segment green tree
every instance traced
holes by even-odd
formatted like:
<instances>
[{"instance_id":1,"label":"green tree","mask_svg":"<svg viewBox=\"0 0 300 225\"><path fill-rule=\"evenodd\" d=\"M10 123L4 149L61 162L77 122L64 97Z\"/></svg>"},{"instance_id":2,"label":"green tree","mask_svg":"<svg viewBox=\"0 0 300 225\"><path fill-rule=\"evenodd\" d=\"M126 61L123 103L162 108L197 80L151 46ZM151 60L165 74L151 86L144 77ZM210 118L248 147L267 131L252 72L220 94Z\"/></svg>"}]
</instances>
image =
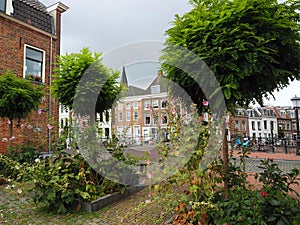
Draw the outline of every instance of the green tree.
<instances>
[{"instance_id":1,"label":"green tree","mask_svg":"<svg viewBox=\"0 0 300 225\"><path fill-rule=\"evenodd\" d=\"M10 141L13 135L13 121L16 119L20 119L25 118L33 109L38 107L40 101L44 94L43 86L31 84L31 82L25 79L18 78L10 72L7 72L0 77L0 117L4 118L8 118L10 121L9 127L10 135Z\"/></svg>"},{"instance_id":2,"label":"green tree","mask_svg":"<svg viewBox=\"0 0 300 225\"><path fill-rule=\"evenodd\" d=\"M190 0L193 7L191 11L181 16L176 15L172 28L166 31L167 38L162 59L162 67L165 71L167 78L179 84L192 98L199 106L204 99L210 100L211 96L205 96L205 92L193 81L198 77L190 77L182 70L168 63L172 54L172 45L179 45L194 53L209 66L219 83L225 98L225 103L228 110L234 113L235 105L246 106L255 101L262 105L264 97L269 98L273 96L272 92L287 86L292 80L299 79L300 51L299 45L300 35L299 14L300 0L288 0L282 4L274 0ZM225 162L228 158L228 147L225 137L223 147ZM189 58L180 57L184 65L191 66Z\"/></svg>"},{"instance_id":3,"label":"green tree","mask_svg":"<svg viewBox=\"0 0 300 225\"><path fill-rule=\"evenodd\" d=\"M67 54L58 58L58 66L55 72L53 84L53 91L55 96L63 106L81 115L89 115L91 119L91 123L95 123L95 117L96 113L101 113L111 108L114 102L115 102L123 88L117 81L119 75L119 71L114 71L104 66L102 63L101 53L92 53L88 48L84 48L78 53Z\"/></svg>"},{"instance_id":4,"label":"green tree","mask_svg":"<svg viewBox=\"0 0 300 225\"><path fill-rule=\"evenodd\" d=\"M295 10L300 9L300 0L289 0L283 3L279 3L275 0L190 0L194 7L191 11L181 17L176 15L174 26L166 32L167 36L166 46L176 44L184 47L196 54L208 65L216 77L222 88L228 109L233 110L237 104L244 106L248 105L255 100L263 106L263 98L273 96L272 92L287 86L293 79L299 79L300 51L299 44L300 36L299 13ZM171 65L162 64L168 78L177 82L185 89L191 88L191 84L187 82L185 73ZM201 102L210 96L199 96L198 92L190 92L197 93L197 99ZM167 47L164 54L169 54Z\"/></svg>"}]
</instances>

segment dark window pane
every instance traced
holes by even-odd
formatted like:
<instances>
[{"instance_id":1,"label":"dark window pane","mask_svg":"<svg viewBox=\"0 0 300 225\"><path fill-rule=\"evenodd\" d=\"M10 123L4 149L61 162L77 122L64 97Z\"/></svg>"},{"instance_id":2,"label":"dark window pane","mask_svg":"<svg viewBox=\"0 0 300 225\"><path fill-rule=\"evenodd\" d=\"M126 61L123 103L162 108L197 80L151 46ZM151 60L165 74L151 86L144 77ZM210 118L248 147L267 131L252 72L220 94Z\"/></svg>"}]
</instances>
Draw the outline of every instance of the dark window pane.
<instances>
[{"instance_id":1,"label":"dark window pane","mask_svg":"<svg viewBox=\"0 0 300 225\"><path fill-rule=\"evenodd\" d=\"M42 62L43 58L43 52L29 48L26 48L26 58L27 58L38 61Z\"/></svg>"}]
</instances>

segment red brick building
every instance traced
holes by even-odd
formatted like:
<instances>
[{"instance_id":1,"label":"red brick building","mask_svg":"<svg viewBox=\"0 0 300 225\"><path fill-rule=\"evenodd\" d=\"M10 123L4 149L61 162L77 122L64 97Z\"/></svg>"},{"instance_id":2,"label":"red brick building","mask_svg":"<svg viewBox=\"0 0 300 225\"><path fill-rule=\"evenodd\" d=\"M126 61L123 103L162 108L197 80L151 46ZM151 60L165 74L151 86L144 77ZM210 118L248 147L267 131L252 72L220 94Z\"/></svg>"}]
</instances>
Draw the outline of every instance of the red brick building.
<instances>
[{"instance_id":1,"label":"red brick building","mask_svg":"<svg viewBox=\"0 0 300 225\"><path fill-rule=\"evenodd\" d=\"M56 60L56 56L60 54L61 24L61 14L69 8L60 2L47 7L37 0L0 0L0 75L4 74L6 71L10 70L19 77L25 79L30 78L35 85L43 85L45 88L45 95L38 109L34 110L28 118L20 121L15 121L13 143L18 144L22 144L28 141L45 151L47 150L58 131L57 127L58 117L58 104L51 95L49 88L52 79L51 75L55 65ZM4 152L8 145L9 139L9 122L7 118L2 118L0 121L0 152Z\"/></svg>"}]
</instances>

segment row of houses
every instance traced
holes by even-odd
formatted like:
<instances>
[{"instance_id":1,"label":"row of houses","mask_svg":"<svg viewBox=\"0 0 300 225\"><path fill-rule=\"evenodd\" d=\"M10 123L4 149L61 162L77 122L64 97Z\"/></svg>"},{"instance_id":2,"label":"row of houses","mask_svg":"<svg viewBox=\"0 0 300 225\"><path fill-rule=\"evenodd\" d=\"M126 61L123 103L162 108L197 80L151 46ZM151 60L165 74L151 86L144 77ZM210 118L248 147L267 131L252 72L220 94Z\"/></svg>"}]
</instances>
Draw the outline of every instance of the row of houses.
<instances>
[{"instance_id":1,"label":"row of houses","mask_svg":"<svg viewBox=\"0 0 300 225\"><path fill-rule=\"evenodd\" d=\"M243 137L247 137L251 139L256 141L260 140L264 142L269 142L281 144L283 140L287 140L290 145L295 145L295 143L297 132L297 121L296 116L295 109L289 106L269 106L265 107L238 108L237 107L234 117L232 116L230 120L230 135L233 139L237 134Z\"/></svg>"},{"instance_id":2,"label":"row of houses","mask_svg":"<svg viewBox=\"0 0 300 225\"><path fill-rule=\"evenodd\" d=\"M165 84L163 76L159 73L153 80L151 84L143 89L133 86L128 85L126 72L123 66L121 78L121 83L127 87L127 93L123 99L117 103L114 108L110 111L98 116L99 127L101 131L103 140L112 138L115 135L118 139L129 143L138 144L142 141L147 142L161 138L168 139L167 125L169 120L168 115L168 95L167 88ZM291 107L268 106L266 107L237 108L234 115L229 116L228 133L228 140L232 140L239 136L264 143L269 142L280 144L282 140L287 140L290 145L295 145L297 131L295 110ZM69 114L65 112L64 114L61 114L61 128L68 126ZM74 126L79 128L83 123L88 124L88 118L75 118ZM187 119L188 115L183 108L180 110L182 115L186 115L185 119Z\"/></svg>"}]
</instances>

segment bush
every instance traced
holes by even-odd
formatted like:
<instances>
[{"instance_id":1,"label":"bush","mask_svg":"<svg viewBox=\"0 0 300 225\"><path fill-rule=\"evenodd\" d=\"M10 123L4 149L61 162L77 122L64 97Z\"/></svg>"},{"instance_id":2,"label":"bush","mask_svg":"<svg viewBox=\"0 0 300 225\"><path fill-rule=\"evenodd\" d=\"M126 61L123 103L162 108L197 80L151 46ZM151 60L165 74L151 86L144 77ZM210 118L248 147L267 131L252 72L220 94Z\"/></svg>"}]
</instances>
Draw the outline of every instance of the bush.
<instances>
[{"instance_id":1,"label":"bush","mask_svg":"<svg viewBox=\"0 0 300 225\"><path fill-rule=\"evenodd\" d=\"M209 224L263 224L267 225L284 224L289 225L296 224L300 224L300 201L297 199L290 196L291 191L297 194L291 187L292 184L297 184L296 178L299 174L299 169L295 168L290 173L283 173L278 166L272 159L263 160L260 167L263 171L255 176L262 184L261 188L255 189L248 186L238 186L229 190L228 197L226 200L224 197L224 192L216 192L213 201L212 199L213 206L207 211Z\"/></svg>"},{"instance_id":2,"label":"bush","mask_svg":"<svg viewBox=\"0 0 300 225\"><path fill-rule=\"evenodd\" d=\"M33 186L31 190L34 194L34 199L35 203L45 206L48 211L63 213L67 212L70 208L72 202L76 199L87 201L93 200L104 195L118 191L123 191L125 187L122 185L109 181L94 171L82 157L80 154L75 155L71 155L62 152L56 158L49 158L44 160L36 159L34 164L27 164L29 163L20 164L17 162L4 155L0 155L0 162L4 163L8 167L13 170L18 172L18 179L31 182Z\"/></svg>"}]
</instances>

